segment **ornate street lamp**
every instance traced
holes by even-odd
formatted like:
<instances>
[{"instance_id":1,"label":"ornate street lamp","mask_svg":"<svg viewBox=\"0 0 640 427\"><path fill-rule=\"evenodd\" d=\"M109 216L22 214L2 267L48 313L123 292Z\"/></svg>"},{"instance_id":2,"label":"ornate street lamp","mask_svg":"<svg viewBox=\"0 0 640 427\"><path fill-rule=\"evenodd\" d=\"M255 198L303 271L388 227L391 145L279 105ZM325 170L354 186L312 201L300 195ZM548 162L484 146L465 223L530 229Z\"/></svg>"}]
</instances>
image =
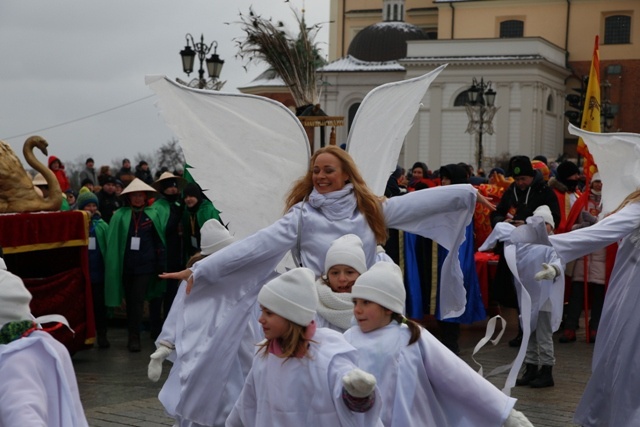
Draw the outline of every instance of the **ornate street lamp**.
<instances>
[{"instance_id":1,"label":"ornate street lamp","mask_svg":"<svg viewBox=\"0 0 640 427\"><path fill-rule=\"evenodd\" d=\"M185 37L186 39L186 45L184 49L180 51L183 67L183 71L189 76L193 69L196 55L198 56L200 67L198 71L199 77L194 79L187 83L178 78L175 81L187 86L201 89L220 90L226 82L219 79L224 62L217 53L217 42L213 41L210 45L205 44L203 35L202 34L200 42L196 43L191 34L187 33ZM205 62L210 79L206 79L204 75L205 72L203 66ZM213 48L213 53L208 59L206 57Z\"/></svg>"},{"instance_id":2,"label":"ornate street lamp","mask_svg":"<svg viewBox=\"0 0 640 427\"><path fill-rule=\"evenodd\" d=\"M492 124L493 117L499 108L494 105L496 93L491 87L492 83L490 82L485 83L482 77L479 83L475 77L472 79L472 85L467 91L468 101L465 105L469 121L466 133L478 135L477 169L482 168L483 152L483 145L482 138L484 133L492 135L494 131Z\"/></svg>"}]
</instances>

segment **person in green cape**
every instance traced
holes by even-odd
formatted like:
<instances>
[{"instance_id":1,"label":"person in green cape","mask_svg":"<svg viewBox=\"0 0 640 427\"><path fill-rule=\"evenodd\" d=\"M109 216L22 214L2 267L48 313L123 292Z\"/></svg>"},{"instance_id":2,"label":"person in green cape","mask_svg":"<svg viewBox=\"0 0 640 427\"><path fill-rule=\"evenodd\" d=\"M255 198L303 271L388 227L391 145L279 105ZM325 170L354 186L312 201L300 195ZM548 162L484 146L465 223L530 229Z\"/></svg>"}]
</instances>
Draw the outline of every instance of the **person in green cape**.
<instances>
[{"instance_id":1,"label":"person in green cape","mask_svg":"<svg viewBox=\"0 0 640 427\"><path fill-rule=\"evenodd\" d=\"M187 259L194 255L200 251L201 239L200 230L206 221L212 219L216 219L222 223L220 212L214 206L211 201L207 199L200 187L197 183L191 182L186 185L183 191L183 197L185 205L185 209L182 220L183 222L183 232L185 252Z\"/></svg>"},{"instance_id":2,"label":"person in green cape","mask_svg":"<svg viewBox=\"0 0 640 427\"><path fill-rule=\"evenodd\" d=\"M185 256L182 219L184 208L181 193L187 182L184 178L175 175L170 172L163 172L153 184L153 186L159 194L152 205L158 213L160 220L164 227L165 231L166 255L166 271L171 272L180 271L185 268ZM163 299L164 318L167 317L180 283L180 280L167 280L165 292ZM155 340L162 330L152 329L151 338Z\"/></svg>"},{"instance_id":3,"label":"person in green cape","mask_svg":"<svg viewBox=\"0 0 640 427\"><path fill-rule=\"evenodd\" d=\"M124 297L126 304L126 310L128 330L128 348L130 352L140 352L140 327L142 320L145 299L149 300L150 331L161 330L161 306L165 283L157 279L157 274L165 270L166 259L165 252L165 224L157 210L148 204L149 197L155 193L155 189L138 179L134 179L122 192L125 202L124 206L115 211L110 223L107 245L106 263L109 267L105 276L105 304L110 307L119 307Z\"/></svg>"},{"instance_id":4,"label":"person in green cape","mask_svg":"<svg viewBox=\"0 0 640 427\"><path fill-rule=\"evenodd\" d=\"M97 343L99 348L104 349L109 348L110 344L107 338L107 312L105 304L105 258L107 251L107 242L109 227L107 223L102 219L98 208L99 202L97 196L93 193L89 191L85 191L78 196L77 205L77 209L86 211L90 214L89 231L88 258L89 260L89 274L91 283L95 324L97 335Z\"/></svg>"}]
</instances>

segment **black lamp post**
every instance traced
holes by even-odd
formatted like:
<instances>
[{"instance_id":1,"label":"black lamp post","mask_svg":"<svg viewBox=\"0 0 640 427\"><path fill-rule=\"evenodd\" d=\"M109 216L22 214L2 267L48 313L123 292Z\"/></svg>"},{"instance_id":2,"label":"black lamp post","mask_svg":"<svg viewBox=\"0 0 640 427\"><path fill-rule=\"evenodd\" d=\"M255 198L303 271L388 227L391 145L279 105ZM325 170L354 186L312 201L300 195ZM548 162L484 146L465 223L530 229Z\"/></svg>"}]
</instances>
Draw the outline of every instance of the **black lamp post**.
<instances>
[{"instance_id":1,"label":"black lamp post","mask_svg":"<svg viewBox=\"0 0 640 427\"><path fill-rule=\"evenodd\" d=\"M492 119L499 107L494 106L496 92L491 88L492 82L485 83L482 77L479 83L475 77L472 79L472 86L467 90L468 102L465 106L469 118L469 122L465 133L478 134L478 145L477 168L482 168L483 152L483 143L482 139L484 133L493 134Z\"/></svg>"},{"instance_id":2,"label":"black lamp post","mask_svg":"<svg viewBox=\"0 0 640 427\"><path fill-rule=\"evenodd\" d=\"M220 81L219 78L224 62L217 53L217 42L213 41L210 45L205 44L203 35L202 34L200 42L196 43L192 35L188 33L185 37L186 39L186 45L184 49L180 51L183 67L183 71L189 76L193 71L195 58L197 54L200 63L200 67L198 71L199 77L194 79L187 83L179 79L175 79L180 83L194 88L205 89L220 90L225 82ZM210 79L206 79L204 75L205 72L203 66L205 62ZM213 48L213 53L208 59L206 57Z\"/></svg>"}]
</instances>

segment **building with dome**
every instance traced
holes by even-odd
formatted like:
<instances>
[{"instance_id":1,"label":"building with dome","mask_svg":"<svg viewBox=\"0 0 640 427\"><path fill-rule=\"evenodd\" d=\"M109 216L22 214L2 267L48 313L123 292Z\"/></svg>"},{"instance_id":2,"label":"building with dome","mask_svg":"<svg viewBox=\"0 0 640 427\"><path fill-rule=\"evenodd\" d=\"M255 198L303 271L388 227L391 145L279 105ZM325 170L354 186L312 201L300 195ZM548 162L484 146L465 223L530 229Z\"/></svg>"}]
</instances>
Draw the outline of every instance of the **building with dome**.
<instances>
[{"instance_id":1,"label":"building with dome","mask_svg":"<svg viewBox=\"0 0 640 427\"><path fill-rule=\"evenodd\" d=\"M329 49L329 64L318 70L322 86L320 100L323 109L328 115L345 117L345 126L337 129L337 143L346 142L349 128L360 103L371 89L385 83L412 78L428 72L443 64L449 64L432 84L424 99L401 153L400 165L409 166L416 161L424 161L433 168L449 163L464 162L477 166L479 150L479 135L465 132L469 122L465 106L473 78L491 83L498 109L492 121L494 133L482 135L482 163L487 166L516 154L532 156L543 154L552 160L564 153L574 157L576 139L568 134L565 112L572 109L565 99L570 94L578 94L589 72L595 36L600 36L601 90L604 131L640 132L640 126L632 115L640 105L640 51L634 47L640 44L640 31L634 31L640 12L640 3L636 0L612 0L596 2L588 0L410 0L330 0Z\"/></svg>"},{"instance_id":2,"label":"building with dome","mask_svg":"<svg viewBox=\"0 0 640 427\"><path fill-rule=\"evenodd\" d=\"M583 0L523 0L516 2L505 0L331 0L329 64L320 70L324 84L323 107L330 114L342 114L348 117L347 126L338 130L338 141L346 139L348 126L365 94L379 84L419 76L445 63L449 65L431 85L405 143L399 163L404 166L421 160L435 168L440 165L462 161L478 166L478 135L465 133L469 121L465 108L468 90L474 77L490 83L497 94L495 104L499 107L493 119L493 134L483 134L483 166L517 154L534 155L543 154L552 160L564 153L574 157L577 140L567 133L565 112L573 108L565 101L568 94L578 94L591 64L595 35L600 35L600 50L603 131L640 132L640 127L632 116L640 102L640 88L635 84L640 66L640 51L634 48L640 41L640 33L636 31L640 2L629 0L598 2ZM395 32L388 34L389 44L406 36L407 52L374 41L382 34L379 25L395 27ZM422 31L427 37L413 39L401 32L405 25ZM377 47L385 52L372 53Z\"/></svg>"}]
</instances>

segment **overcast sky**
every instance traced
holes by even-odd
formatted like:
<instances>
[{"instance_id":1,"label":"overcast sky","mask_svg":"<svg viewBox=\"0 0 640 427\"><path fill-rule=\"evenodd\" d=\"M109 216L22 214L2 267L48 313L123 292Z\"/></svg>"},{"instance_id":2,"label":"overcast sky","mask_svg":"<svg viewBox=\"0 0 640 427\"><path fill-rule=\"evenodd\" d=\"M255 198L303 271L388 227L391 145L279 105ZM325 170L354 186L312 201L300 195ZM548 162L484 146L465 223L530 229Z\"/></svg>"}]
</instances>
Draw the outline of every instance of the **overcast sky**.
<instances>
[{"instance_id":1,"label":"overcast sky","mask_svg":"<svg viewBox=\"0 0 640 427\"><path fill-rule=\"evenodd\" d=\"M245 71L241 60L234 58L237 52L233 39L242 35L238 12L247 12L252 4L256 13L284 21L297 34L292 8L303 9L303 0L184 0L180 1L170 0L1 0L0 8L0 138L11 145L21 159L22 145L28 136L36 134L43 136L49 143L49 152L67 162L93 156L97 167L125 157L133 158L138 153L151 153L174 137L159 117L154 94L143 82L146 74L161 74L188 81L197 75L198 60L189 78L183 73L179 53L185 46L185 34L190 33L197 39L204 33L205 43L218 42L218 53L225 62L220 79L227 81L223 91L237 92L236 87L246 85L267 67L253 64ZM327 23L329 15L329 2L325 0L305 0L304 5L308 24ZM328 23L316 40L326 49Z\"/></svg>"}]
</instances>

